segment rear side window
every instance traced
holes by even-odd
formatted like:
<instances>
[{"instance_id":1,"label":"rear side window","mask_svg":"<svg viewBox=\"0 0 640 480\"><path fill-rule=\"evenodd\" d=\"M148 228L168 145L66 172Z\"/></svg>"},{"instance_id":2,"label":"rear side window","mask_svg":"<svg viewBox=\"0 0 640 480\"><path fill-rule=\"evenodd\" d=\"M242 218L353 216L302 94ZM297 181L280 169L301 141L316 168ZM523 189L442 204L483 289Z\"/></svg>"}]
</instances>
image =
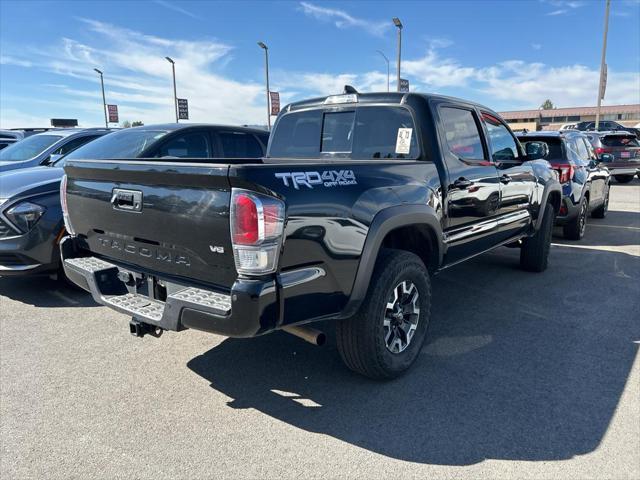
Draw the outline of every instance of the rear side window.
<instances>
[{"instance_id":1,"label":"rear side window","mask_svg":"<svg viewBox=\"0 0 640 480\"><path fill-rule=\"evenodd\" d=\"M636 147L640 146L637 139L634 135L604 135L601 141L603 145L610 147Z\"/></svg>"},{"instance_id":2,"label":"rear side window","mask_svg":"<svg viewBox=\"0 0 640 480\"><path fill-rule=\"evenodd\" d=\"M263 151L261 146L255 137L251 134L244 132L221 132L218 134L221 144L224 158L259 158L263 156Z\"/></svg>"},{"instance_id":3,"label":"rear side window","mask_svg":"<svg viewBox=\"0 0 640 480\"><path fill-rule=\"evenodd\" d=\"M486 113L482 115L490 141L491 156L494 161L505 161L514 160L519 157L517 145L515 140L506 126L496 118Z\"/></svg>"},{"instance_id":4,"label":"rear side window","mask_svg":"<svg viewBox=\"0 0 640 480\"><path fill-rule=\"evenodd\" d=\"M472 111L458 108L448 107L442 107L439 111L446 140L449 151L459 158L469 160L481 160L485 158L480 132L474 115Z\"/></svg>"},{"instance_id":5,"label":"rear side window","mask_svg":"<svg viewBox=\"0 0 640 480\"><path fill-rule=\"evenodd\" d=\"M327 111L321 109L290 113L281 117L272 136L269 156L279 158L311 158L321 156L333 156L357 159L416 159L419 154L417 136L412 116L405 107L373 107L363 106L347 111ZM398 140L399 134L403 136L402 141Z\"/></svg>"},{"instance_id":6,"label":"rear side window","mask_svg":"<svg viewBox=\"0 0 640 480\"><path fill-rule=\"evenodd\" d=\"M208 142L207 135L205 132L194 132L178 136L168 141L160 147L158 152L157 157L180 158L210 158L212 157Z\"/></svg>"}]
</instances>

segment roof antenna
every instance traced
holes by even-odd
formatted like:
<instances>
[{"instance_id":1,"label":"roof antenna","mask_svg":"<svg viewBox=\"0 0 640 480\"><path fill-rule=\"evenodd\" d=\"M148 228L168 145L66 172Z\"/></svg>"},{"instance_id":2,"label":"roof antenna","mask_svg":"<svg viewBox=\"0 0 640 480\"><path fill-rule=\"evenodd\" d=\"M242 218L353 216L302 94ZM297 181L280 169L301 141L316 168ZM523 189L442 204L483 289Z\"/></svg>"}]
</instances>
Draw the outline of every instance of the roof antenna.
<instances>
[{"instance_id":1,"label":"roof antenna","mask_svg":"<svg viewBox=\"0 0 640 480\"><path fill-rule=\"evenodd\" d=\"M343 94L358 94L358 92L353 86L349 85L345 85L344 88Z\"/></svg>"}]
</instances>

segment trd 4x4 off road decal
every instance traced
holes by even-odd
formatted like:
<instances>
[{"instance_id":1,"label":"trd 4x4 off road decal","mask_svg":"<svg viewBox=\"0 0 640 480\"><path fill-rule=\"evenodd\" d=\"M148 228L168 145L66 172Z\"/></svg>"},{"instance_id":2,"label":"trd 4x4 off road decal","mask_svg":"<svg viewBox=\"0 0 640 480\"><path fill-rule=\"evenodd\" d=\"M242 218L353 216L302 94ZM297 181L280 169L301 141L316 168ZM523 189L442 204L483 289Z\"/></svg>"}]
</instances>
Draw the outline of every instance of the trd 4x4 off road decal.
<instances>
[{"instance_id":1,"label":"trd 4x4 off road decal","mask_svg":"<svg viewBox=\"0 0 640 480\"><path fill-rule=\"evenodd\" d=\"M275 174L275 177L281 179L286 187L292 186L297 190L301 186L305 186L309 188L319 185L326 187L345 186L357 184L355 175L353 170L327 170L320 172L316 171L298 172L280 172Z\"/></svg>"}]
</instances>

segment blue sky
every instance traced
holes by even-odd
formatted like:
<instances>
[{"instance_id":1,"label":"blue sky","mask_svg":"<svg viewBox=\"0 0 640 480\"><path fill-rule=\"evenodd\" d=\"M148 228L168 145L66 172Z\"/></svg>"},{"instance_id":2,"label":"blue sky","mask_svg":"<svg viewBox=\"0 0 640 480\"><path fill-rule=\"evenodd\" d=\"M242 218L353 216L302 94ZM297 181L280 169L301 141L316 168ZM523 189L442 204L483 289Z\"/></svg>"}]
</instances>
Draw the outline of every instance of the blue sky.
<instances>
[{"instance_id":1,"label":"blue sky","mask_svg":"<svg viewBox=\"0 0 640 480\"><path fill-rule=\"evenodd\" d=\"M121 119L158 123L173 120L171 69L164 56L176 59L178 97L189 98L192 121L250 124L265 123L264 54L255 42L262 40L269 46L272 90L280 90L283 104L291 100L340 92L346 82L363 91L386 90L386 64L376 50L382 50L391 61L392 90L395 68L396 32L390 18L397 15L403 22L403 76L410 80L412 90L443 93L479 101L497 110L536 108L548 97L558 106L595 105L605 0L435 1L392 2L256 1L217 2L165 0L152 1L0 1L0 6L0 127L48 125L50 117L78 118L82 126L99 126L103 121L99 82L94 66L104 71L107 102L118 104ZM636 0L612 0L607 57L609 80L605 104L640 103L640 2Z\"/></svg>"}]
</instances>

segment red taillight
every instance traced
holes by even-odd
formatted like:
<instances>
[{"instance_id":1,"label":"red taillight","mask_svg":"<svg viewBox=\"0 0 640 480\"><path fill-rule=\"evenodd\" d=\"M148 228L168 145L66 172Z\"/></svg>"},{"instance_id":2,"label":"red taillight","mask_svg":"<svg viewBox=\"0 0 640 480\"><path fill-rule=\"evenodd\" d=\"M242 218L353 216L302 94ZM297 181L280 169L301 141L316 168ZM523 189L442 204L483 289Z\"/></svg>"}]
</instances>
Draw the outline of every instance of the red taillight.
<instances>
[{"instance_id":1,"label":"red taillight","mask_svg":"<svg viewBox=\"0 0 640 480\"><path fill-rule=\"evenodd\" d=\"M596 147L595 150L596 155L599 155L605 153L610 153L612 150L608 148L600 147Z\"/></svg>"},{"instance_id":2,"label":"red taillight","mask_svg":"<svg viewBox=\"0 0 640 480\"><path fill-rule=\"evenodd\" d=\"M273 197L241 189L234 188L231 195L230 224L232 244L237 272L243 274L262 274L271 273L276 270L278 257L283 235L285 206L283 201Z\"/></svg>"},{"instance_id":3,"label":"red taillight","mask_svg":"<svg viewBox=\"0 0 640 480\"><path fill-rule=\"evenodd\" d=\"M253 245L259 240L259 230L258 211L256 202L250 196L243 194L239 194L234 197L234 216L232 220L232 227L233 243L241 245Z\"/></svg>"},{"instance_id":4,"label":"red taillight","mask_svg":"<svg viewBox=\"0 0 640 480\"><path fill-rule=\"evenodd\" d=\"M570 164L556 164L552 167L559 172L559 180L560 184L569 182L573 178L574 172L574 166Z\"/></svg>"}]
</instances>

